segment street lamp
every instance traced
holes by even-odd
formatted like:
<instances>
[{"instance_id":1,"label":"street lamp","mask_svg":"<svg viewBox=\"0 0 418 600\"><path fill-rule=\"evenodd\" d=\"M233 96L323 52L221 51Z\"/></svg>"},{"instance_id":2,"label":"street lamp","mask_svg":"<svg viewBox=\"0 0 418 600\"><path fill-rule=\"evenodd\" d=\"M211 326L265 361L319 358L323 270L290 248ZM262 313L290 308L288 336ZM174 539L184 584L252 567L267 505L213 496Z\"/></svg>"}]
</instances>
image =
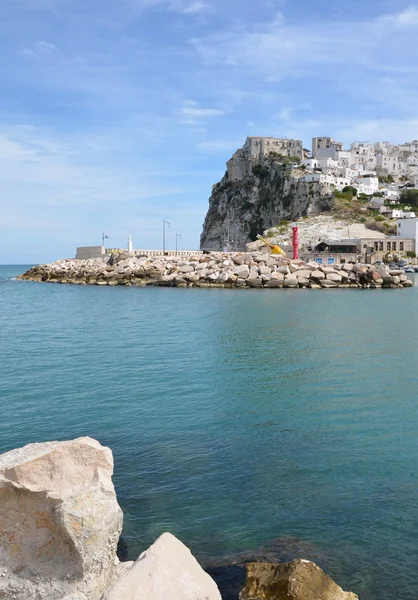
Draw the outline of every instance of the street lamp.
<instances>
[{"instance_id":1,"label":"street lamp","mask_svg":"<svg viewBox=\"0 0 418 600\"><path fill-rule=\"evenodd\" d=\"M182 234L176 233L176 252L177 254L178 246L178 238L179 240L182 236L180 235Z\"/></svg>"},{"instance_id":2,"label":"street lamp","mask_svg":"<svg viewBox=\"0 0 418 600\"><path fill-rule=\"evenodd\" d=\"M102 233L102 244L103 248L105 244L105 239L109 239L109 235L108 237L105 233Z\"/></svg>"},{"instance_id":3,"label":"street lamp","mask_svg":"<svg viewBox=\"0 0 418 600\"><path fill-rule=\"evenodd\" d=\"M165 239L166 225L169 229L171 226L171 225L168 221L164 220L163 221L163 257L165 254Z\"/></svg>"}]
</instances>

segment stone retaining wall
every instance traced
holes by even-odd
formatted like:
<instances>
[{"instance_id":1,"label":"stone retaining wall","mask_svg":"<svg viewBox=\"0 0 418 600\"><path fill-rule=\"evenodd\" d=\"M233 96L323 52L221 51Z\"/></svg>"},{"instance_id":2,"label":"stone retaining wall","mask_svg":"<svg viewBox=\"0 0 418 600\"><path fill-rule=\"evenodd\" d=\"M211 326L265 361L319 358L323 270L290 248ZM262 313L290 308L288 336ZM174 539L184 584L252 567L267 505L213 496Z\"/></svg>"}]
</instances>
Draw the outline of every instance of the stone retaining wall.
<instances>
[{"instance_id":1,"label":"stone retaining wall","mask_svg":"<svg viewBox=\"0 0 418 600\"><path fill-rule=\"evenodd\" d=\"M146 286L220 288L307 288L311 289L352 288L374 289L381 288L410 288L413 284L401 270L389 270L381 265L377 267L358 263L328 266L299 260L295 261L265 252L251 252L225 253L217 252L203 255L146 257L136 253L121 253L111 255L107 261L99 260L81 260L66 259L50 264L34 267L19 277L19 279L41 282L84 285L133 286Z\"/></svg>"}]
</instances>

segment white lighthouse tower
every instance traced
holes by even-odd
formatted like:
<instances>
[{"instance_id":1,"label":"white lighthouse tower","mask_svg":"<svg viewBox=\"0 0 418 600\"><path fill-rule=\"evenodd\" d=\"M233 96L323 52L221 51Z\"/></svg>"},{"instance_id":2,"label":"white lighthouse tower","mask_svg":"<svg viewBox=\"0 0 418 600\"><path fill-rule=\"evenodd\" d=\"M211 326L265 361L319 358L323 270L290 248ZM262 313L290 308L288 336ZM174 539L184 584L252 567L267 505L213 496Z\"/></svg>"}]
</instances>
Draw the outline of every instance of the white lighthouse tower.
<instances>
[{"instance_id":1,"label":"white lighthouse tower","mask_svg":"<svg viewBox=\"0 0 418 600\"><path fill-rule=\"evenodd\" d=\"M128 252L132 252L133 251L131 235L129 235L128 238L128 244L127 248Z\"/></svg>"}]
</instances>

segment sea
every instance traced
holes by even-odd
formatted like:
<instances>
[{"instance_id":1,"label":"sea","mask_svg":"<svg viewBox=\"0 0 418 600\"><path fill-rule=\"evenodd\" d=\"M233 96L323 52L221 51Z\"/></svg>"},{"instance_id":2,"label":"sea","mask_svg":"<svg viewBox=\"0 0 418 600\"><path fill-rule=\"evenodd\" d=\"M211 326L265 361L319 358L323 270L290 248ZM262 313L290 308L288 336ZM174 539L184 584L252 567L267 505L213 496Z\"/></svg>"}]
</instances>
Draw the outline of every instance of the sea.
<instances>
[{"instance_id":1,"label":"sea","mask_svg":"<svg viewBox=\"0 0 418 600\"><path fill-rule=\"evenodd\" d=\"M91 436L113 450L115 462L114 484L125 516L123 538L126 553L133 559L166 530L184 541L202 562L223 563L244 552L268 546L285 548L288 557L302 556L319 564L345 589L357 593L361 600L416 600L418 596L418 285L406 290L238 290L73 286L19 281L14 278L31 266L0 266L0 453L33 442Z\"/></svg>"}]
</instances>

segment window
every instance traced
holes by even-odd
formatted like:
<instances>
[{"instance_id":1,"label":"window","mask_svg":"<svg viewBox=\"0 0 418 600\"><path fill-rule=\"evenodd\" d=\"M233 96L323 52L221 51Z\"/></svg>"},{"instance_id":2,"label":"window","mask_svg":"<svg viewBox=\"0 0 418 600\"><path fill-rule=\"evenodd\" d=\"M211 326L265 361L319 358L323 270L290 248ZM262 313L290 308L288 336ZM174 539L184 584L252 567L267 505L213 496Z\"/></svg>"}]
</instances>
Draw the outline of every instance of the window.
<instances>
[{"instance_id":1,"label":"window","mask_svg":"<svg viewBox=\"0 0 418 600\"><path fill-rule=\"evenodd\" d=\"M392 250L396 250L395 251L397 250L397 246L396 242L392 242Z\"/></svg>"},{"instance_id":2,"label":"window","mask_svg":"<svg viewBox=\"0 0 418 600\"><path fill-rule=\"evenodd\" d=\"M374 242L374 247L375 251L378 251L378 242Z\"/></svg>"},{"instance_id":3,"label":"window","mask_svg":"<svg viewBox=\"0 0 418 600\"><path fill-rule=\"evenodd\" d=\"M391 242L387 242L387 250L390 251L391 249Z\"/></svg>"},{"instance_id":4,"label":"window","mask_svg":"<svg viewBox=\"0 0 418 600\"><path fill-rule=\"evenodd\" d=\"M379 251L383 251L384 249L384 247L383 242L379 242Z\"/></svg>"},{"instance_id":5,"label":"window","mask_svg":"<svg viewBox=\"0 0 418 600\"><path fill-rule=\"evenodd\" d=\"M403 251L404 249L404 243L402 242L400 242L400 251Z\"/></svg>"}]
</instances>

